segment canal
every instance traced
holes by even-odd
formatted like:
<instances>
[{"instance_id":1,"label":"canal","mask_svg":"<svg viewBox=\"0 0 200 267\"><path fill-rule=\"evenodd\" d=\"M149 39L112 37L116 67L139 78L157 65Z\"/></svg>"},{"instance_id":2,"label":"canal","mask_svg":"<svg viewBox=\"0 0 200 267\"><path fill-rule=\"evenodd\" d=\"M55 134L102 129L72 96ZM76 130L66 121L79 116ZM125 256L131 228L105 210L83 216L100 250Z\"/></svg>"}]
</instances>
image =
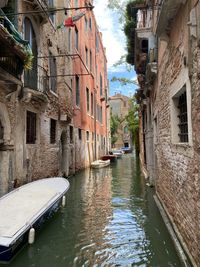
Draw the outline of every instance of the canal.
<instances>
[{"instance_id":1,"label":"canal","mask_svg":"<svg viewBox=\"0 0 200 267\"><path fill-rule=\"evenodd\" d=\"M153 193L151 188L145 186L145 182L141 175L138 160L132 155L125 155L110 167L98 170L93 170L87 169L77 174L73 177L69 179L71 186L67 196L67 206L59 211L54 217L49 220L36 236L36 240L35 244L31 246L27 245L7 267L51 267L106 266L121 266L126 267L130 266L153 267L157 267L182 266L179 260L172 242L153 199Z\"/></svg>"}]
</instances>

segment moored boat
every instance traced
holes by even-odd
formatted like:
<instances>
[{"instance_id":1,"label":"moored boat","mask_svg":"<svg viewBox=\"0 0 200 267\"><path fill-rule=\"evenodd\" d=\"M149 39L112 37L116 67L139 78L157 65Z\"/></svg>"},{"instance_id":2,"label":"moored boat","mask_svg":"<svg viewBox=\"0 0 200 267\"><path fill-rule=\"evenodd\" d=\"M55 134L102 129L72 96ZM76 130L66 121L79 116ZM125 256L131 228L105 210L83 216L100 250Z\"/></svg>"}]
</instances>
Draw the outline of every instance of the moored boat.
<instances>
[{"instance_id":1,"label":"moored boat","mask_svg":"<svg viewBox=\"0 0 200 267\"><path fill-rule=\"evenodd\" d=\"M132 153L133 149L132 151L132 147L122 147L121 149L125 154Z\"/></svg>"},{"instance_id":2,"label":"moored boat","mask_svg":"<svg viewBox=\"0 0 200 267\"><path fill-rule=\"evenodd\" d=\"M102 168L107 166L110 165L110 160L109 159L107 160L97 160L91 163L91 167L94 168Z\"/></svg>"},{"instance_id":3,"label":"moored boat","mask_svg":"<svg viewBox=\"0 0 200 267\"><path fill-rule=\"evenodd\" d=\"M45 221L50 216L60 207L61 202L69 188L69 183L66 179L59 177L52 178L48 178L35 181L22 186L12 191L1 198L0 199L0 262L9 262L12 258L19 250L24 244L28 242L29 237L29 233L33 230L39 228Z\"/></svg>"},{"instance_id":4,"label":"moored boat","mask_svg":"<svg viewBox=\"0 0 200 267\"><path fill-rule=\"evenodd\" d=\"M113 156L114 154L117 158L121 158L124 153L120 150L112 150Z\"/></svg>"},{"instance_id":5,"label":"moored boat","mask_svg":"<svg viewBox=\"0 0 200 267\"><path fill-rule=\"evenodd\" d=\"M106 161L106 160L110 160L110 162L116 162L117 158L117 156L115 155L105 155L101 157L101 160Z\"/></svg>"}]
</instances>

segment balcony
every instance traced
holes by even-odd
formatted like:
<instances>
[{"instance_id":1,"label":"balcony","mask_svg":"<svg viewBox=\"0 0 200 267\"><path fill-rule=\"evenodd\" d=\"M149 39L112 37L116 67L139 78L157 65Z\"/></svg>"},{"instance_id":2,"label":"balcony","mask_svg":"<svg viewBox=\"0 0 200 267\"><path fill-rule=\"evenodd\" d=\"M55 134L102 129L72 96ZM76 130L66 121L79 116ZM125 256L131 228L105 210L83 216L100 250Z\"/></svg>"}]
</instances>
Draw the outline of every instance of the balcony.
<instances>
[{"instance_id":1,"label":"balcony","mask_svg":"<svg viewBox=\"0 0 200 267\"><path fill-rule=\"evenodd\" d=\"M157 75L157 49L155 48L151 49L150 48L149 59L149 63L147 64L146 73L146 79L149 84L152 84L154 81Z\"/></svg>"},{"instance_id":2,"label":"balcony","mask_svg":"<svg viewBox=\"0 0 200 267\"><path fill-rule=\"evenodd\" d=\"M168 34L169 30L170 30L171 24L178 11L181 6L181 5L186 3L186 0L162 0L160 4L160 11L158 14L157 27L156 32L159 37L162 35L164 35Z\"/></svg>"},{"instance_id":3,"label":"balcony","mask_svg":"<svg viewBox=\"0 0 200 267\"><path fill-rule=\"evenodd\" d=\"M6 17L0 8L0 13L2 16L0 19L0 77L1 83L5 84L8 91L16 90L16 85L21 83L21 77L27 58L30 54L28 56L27 46L27 42L22 39L20 35L16 30L13 25Z\"/></svg>"},{"instance_id":4,"label":"balcony","mask_svg":"<svg viewBox=\"0 0 200 267\"><path fill-rule=\"evenodd\" d=\"M38 101L42 103L42 102L47 104L48 100L46 93L49 89L49 77L47 74L47 72L43 67L35 65L31 70L27 71L25 71L24 76L24 84L23 93L24 91L23 100L25 102L29 102L32 100Z\"/></svg>"}]
</instances>

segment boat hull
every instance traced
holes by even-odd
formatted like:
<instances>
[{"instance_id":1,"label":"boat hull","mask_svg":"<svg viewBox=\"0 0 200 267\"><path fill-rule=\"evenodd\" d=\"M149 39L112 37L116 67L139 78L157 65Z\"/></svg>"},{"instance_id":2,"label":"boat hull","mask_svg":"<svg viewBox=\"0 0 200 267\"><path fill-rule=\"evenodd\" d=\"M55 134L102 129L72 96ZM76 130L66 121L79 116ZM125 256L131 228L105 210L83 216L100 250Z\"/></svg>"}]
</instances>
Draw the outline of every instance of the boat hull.
<instances>
[{"instance_id":1,"label":"boat hull","mask_svg":"<svg viewBox=\"0 0 200 267\"><path fill-rule=\"evenodd\" d=\"M99 160L92 162L91 167L97 169L105 167L110 165L110 160L109 159L105 161L101 160Z\"/></svg>"},{"instance_id":2,"label":"boat hull","mask_svg":"<svg viewBox=\"0 0 200 267\"><path fill-rule=\"evenodd\" d=\"M106 161L106 160L110 160L110 162L116 162L117 158L115 155L104 155L106 156L102 156L101 159L101 160Z\"/></svg>"}]
</instances>

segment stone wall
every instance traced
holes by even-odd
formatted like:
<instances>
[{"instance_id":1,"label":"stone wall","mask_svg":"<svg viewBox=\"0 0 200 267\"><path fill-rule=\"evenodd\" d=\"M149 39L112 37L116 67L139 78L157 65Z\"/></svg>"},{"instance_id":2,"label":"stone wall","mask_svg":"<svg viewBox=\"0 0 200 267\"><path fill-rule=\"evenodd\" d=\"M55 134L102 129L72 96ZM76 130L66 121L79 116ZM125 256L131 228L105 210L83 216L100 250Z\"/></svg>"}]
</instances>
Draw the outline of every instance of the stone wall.
<instances>
[{"instance_id":1,"label":"stone wall","mask_svg":"<svg viewBox=\"0 0 200 267\"><path fill-rule=\"evenodd\" d=\"M156 145L157 167L156 190L167 210L173 222L176 226L181 236L186 248L197 266L200 266L200 262L199 227L200 223L199 208L199 197L200 193L199 182L200 177L199 172L200 159L199 150L199 105L200 101L199 96L199 81L196 67L199 63L199 48L194 49L192 53L193 62L190 67L188 64L189 53L188 46L192 44L189 34L188 25L187 26L189 14L188 15L189 0L186 5L181 7L173 22L170 29L169 40L163 46L161 40L158 45L159 50L158 83L158 87L155 88L156 95L156 99L154 103L154 111L157 110L158 134L158 141ZM174 126L172 109L174 93L181 89L186 84L188 103L189 143L179 143L173 142L174 135L173 128ZM193 70L193 75L189 75L191 67ZM193 125L190 129L190 123Z\"/></svg>"}]
</instances>

